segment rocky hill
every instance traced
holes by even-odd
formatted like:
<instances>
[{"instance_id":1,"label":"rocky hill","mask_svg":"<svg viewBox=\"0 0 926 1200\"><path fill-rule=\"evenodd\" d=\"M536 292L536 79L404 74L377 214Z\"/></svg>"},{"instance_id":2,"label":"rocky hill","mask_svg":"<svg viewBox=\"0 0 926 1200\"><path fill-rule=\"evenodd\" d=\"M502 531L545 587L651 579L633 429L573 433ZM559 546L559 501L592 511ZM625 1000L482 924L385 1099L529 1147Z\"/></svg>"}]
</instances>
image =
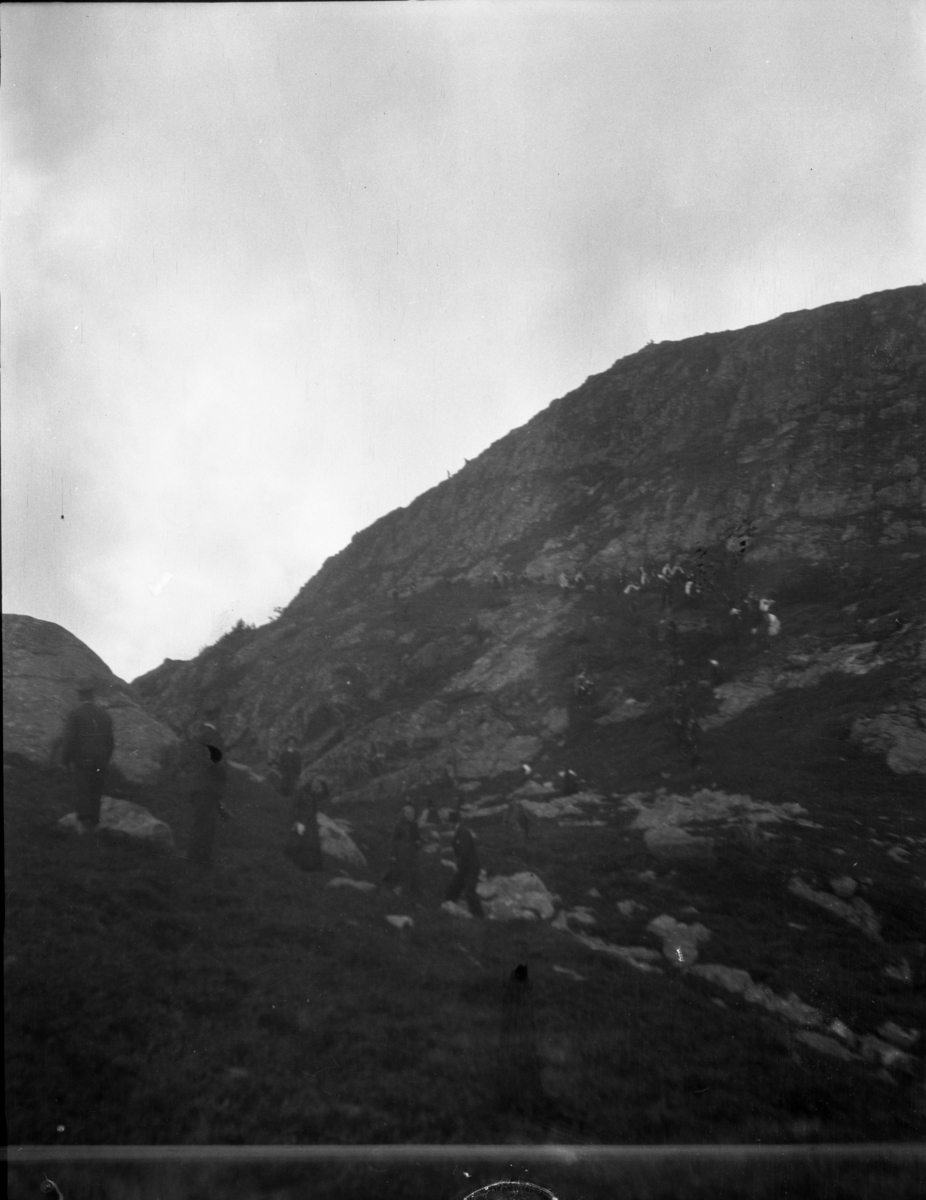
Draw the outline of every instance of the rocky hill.
<instances>
[{"instance_id":1,"label":"rocky hill","mask_svg":"<svg viewBox=\"0 0 926 1200\"><path fill-rule=\"evenodd\" d=\"M132 684L139 696L165 720L181 726L216 705L235 755L257 767L294 733L307 761L331 778L340 794L395 795L453 765L460 781L485 782L527 761L588 765L587 731L634 721L642 769L677 757L672 735L686 722L709 751L713 730L781 690L815 687L825 675L889 671L891 687L847 717L845 732L905 773L924 770L922 596L926 587L926 420L926 289L920 285L788 315L756 327L648 346L587 382L496 443L452 478L363 531L310 580L277 621L256 630L240 626L187 664L169 661ZM584 667L594 694L577 697L574 677ZM628 770L595 752L595 771ZM781 626L772 640L759 600Z\"/></svg>"},{"instance_id":2,"label":"rocky hill","mask_svg":"<svg viewBox=\"0 0 926 1200\"><path fill-rule=\"evenodd\" d=\"M111 712L117 742L113 765L127 781L142 782L157 776L164 761L178 746L177 734L151 716L130 689L88 646L57 624L22 615L4 614L2 620L3 676L3 738L5 759L18 757L32 763L47 764L53 759L67 713L77 702L76 687L81 680L92 679L96 682L98 702Z\"/></svg>"},{"instance_id":3,"label":"rocky hill","mask_svg":"<svg viewBox=\"0 0 926 1200\"><path fill-rule=\"evenodd\" d=\"M138 702L180 733L207 713L220 724L233 757L213 871L183 860L192 819L182 763L142 784L120 781L113 798L142 805L174 831L178 855L152 854L125 839L60 837L60 818L74 802L69 778L20 755L5 765L7 1074L10 1143L478 1144L839 1143L877 1147L876 1180L849 1161L836 1189L848 1199L921 1194L920 1160L881 1161L885 1143L921 1139L926 1106L926 894L923 774L926 769L926 524L922 483L926 429L926 289L920 286L781 318L760 327L646 348L564 397L439 487L361 533L265 628L235 627L191 662L168 661L130 686ZM4 618L4 651L12 647L10 731L25 745L41 677L67 678L80 643L53 625ZM329 852L321 872L302 874L286 856L293 808L264 777L287 734L295 735L307 769L333 783L318 825ZM446 898L454 867L449 808L458 805L478 843L482 921ZM388 871L400 797L420 809L420 896ZM729 1175L723 1177L625 1189L629 1195L783 1194L778 1172L757 1184ZM836 1194L830 1157L825 1177L795 1181L788 1194ZM614 1195L615 1180L601 1177L587 1195ZM423 1177L402 1195L437 1194Z\"/></svg>"}]
</instances>

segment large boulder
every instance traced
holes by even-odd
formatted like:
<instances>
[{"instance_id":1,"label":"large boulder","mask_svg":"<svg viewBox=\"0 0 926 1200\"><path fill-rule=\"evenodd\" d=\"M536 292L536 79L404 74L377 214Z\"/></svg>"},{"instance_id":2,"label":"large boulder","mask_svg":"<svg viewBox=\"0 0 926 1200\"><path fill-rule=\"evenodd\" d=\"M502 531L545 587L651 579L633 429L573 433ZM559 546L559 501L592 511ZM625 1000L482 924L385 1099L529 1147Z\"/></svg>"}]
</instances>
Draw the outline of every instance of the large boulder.
<instances>
[{"instance_id":1,"label":"large boulder","mask_svg":"<svg viewBox=\"0 0 926 1200\"><path fill-rule=\"evenodd\" d=\"M58 624L20 615L3 614L2 622L3 682L3 752L17 754L33 762L46 764L52 761L58 747L67 713L77 704L76 684L91 676L97 683L97 702L111 713L116 745L113 764L130 782L143 782L157 775L165 756L178 746L178 738L169 728L148 714L140 705L127 684L114 675L107 665L86 645Z\"/></svg>"},{"instance_id":2,"label":"large boulder","mask_svg":"<svg viewBox=\"0 0 926 1200\"><path fill-rule=\"evenodd\" d=\"M169 825L155 817L143 806L104 795L101 802L98 829L103 832L148 845L163 852L171 852L174 847L173 833ZM84 831L76 813L72 812L59 820L57 826L59 832L78 835Z\"/></svg>"}]
</instances>

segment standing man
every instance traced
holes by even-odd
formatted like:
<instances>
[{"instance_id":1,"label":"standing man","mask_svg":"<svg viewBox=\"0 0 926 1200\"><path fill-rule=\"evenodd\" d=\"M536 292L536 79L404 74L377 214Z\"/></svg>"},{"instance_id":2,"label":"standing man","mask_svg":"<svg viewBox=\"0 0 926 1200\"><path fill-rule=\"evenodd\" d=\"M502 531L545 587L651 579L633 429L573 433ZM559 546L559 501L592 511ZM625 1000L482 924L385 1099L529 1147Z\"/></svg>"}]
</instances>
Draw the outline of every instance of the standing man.
<instances>
[{"instance_id":1,"label":"standing man","mask_svg":"<svg viewBox=\"0 0 926 1200\"><path fill-rule=\"evenodd\" d=\"M84 832L86 824L93 832L98 825L105 778L103 773L114 752L113 724L109 713L94 702L95 685L92 679L81 681L77 689L79 704L69 714L66 720L61 749L61 763L73 774L76 796L76 809L79 832Z\"/></svg>"},{"instance_id":2,"label":"standing man","mask_svg":"<svg viewBox=\"0 0 926 1200\"><path fill-rule=\"evenodd\" d=\"M462 813L456 809L450 817L455 829L452 845L456 861L456 873L447 890L446 899L455 902L463 895L473 916L483 918L484 912L476 888L480 869L474 834L462 822Z\"/></svg>"},{"instance_id":3,"label":"standing man","mask_svg":"<svg viewBox=\"0 0 926 1200\"><path fill-rule=\"evenodd\" d=\"M295 739L292 735L286 738L285 750L280 754L277 766L280 774L280 791L283 796L288 797L293 795L302 770L302 763L301 756L295 748Z\"/></svg>"},{"instance_id":4,"label":"standing man","mask_svg":"<svg viewBox=\"0 0 926 1200\"><path fill-rule=\"evenodd\" d=\"M420 842L420 833L416 818L415 807L410 803L406 803L403 807L392 837L392 861L383 882L394 885L396 891L407 890L413 900L421 900L421 890L418 857Z\"/></svg>"},{"instance_id":5,"label":"standing man","mask_svg":"<svg viewBox=\"0 0 926 1200\"><path fill-rule=\"evenodd\" d=\"M215 725L207 722L202 725L195 743L195 751L190 799L193 806L193 824L187 856L188 861L204 866L212 866L216 824L219 817L227 820L228 816L221 803L227 779L224 743Z\"/></svg>"}]
</instances>

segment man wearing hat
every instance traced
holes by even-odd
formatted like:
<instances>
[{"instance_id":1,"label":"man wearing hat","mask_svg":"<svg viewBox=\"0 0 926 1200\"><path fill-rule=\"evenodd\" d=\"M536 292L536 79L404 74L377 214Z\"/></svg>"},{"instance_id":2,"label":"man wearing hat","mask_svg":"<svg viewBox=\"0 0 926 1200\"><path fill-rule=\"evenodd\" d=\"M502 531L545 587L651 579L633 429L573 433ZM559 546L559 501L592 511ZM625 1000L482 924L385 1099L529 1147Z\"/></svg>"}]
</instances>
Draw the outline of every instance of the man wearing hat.
<instances>
[{"instance_id":1,"label":"man wearing hat","mask_svg":"<svg viewBox=\"0 0 926 1200\"><path fill-rule=\"evenodd\" d=\"M99 821L105 769L114 751L113 725L109 713L94 702L95 682L90 678L80 681L77 690L79 704L68 714L61 747L61 762L72 773L76 794L76 811L81 830L86 826L95 831Z\"/></svg>"}]
</instances>

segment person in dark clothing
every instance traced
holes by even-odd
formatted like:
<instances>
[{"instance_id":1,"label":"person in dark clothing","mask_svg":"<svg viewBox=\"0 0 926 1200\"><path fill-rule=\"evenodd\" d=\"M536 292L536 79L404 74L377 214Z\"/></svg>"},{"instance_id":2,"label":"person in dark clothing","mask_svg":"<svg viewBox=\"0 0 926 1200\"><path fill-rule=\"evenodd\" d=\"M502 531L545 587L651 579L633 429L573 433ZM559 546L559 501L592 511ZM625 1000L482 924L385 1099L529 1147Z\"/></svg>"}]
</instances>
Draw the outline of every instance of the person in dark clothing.
<instances>
[{"instance_id":1,"label":"person in dark clothing","mask_svg":"<svg viewBox=\"0 0 926 1200\"><path fill-rule=\"evenodd\" d=\"M295 738L291 736L286 739L286 747L279 757L277 765L280 776L280 793L286 797L292 796L296 788L302 769L302 762L300 754L295 750Z\"/></svg>"},{"instance_id":2,"label":"person in dark clothing","mask_svg":"<svg viewBox=\"0 0 926 1200\"><path fill-rule=\"evenodd\" d=\"M114 752L113 724L109 713L94 702L95 686L90 680L81 682L77 690L79 704L67 716L60 752L62 765L71 771L76 793L76 811L80 829L89 826L93 831L98 825L105 780L105 769Z\"/></svg>"},{"instance_id":3,"label":"person in dark clothing","mask_svg":"<svg viewBox=\"0 0 926 1200\"><path fill-rule=\"evenodd\" d=\"M465 898L468 906L474 916L482 918L484 914L481 902L476 890L480 868L475 837L469 829L463 825L461 813L457 810L452 815L451 820L456 827L452 843L456 864L456 873L446 892L446 899L456 903L461 895Z\"/></svg>"},{"instance_id":4,"label":"person in dark clothing","mask_svg":"<svg viewBox=\"0 0 926 1200\"><path fill-rule=\"evenodd\" d=\"M418 857L418 851L420 843L420 831L417 823L414 805L404 804L392 838L392 859L384 880L388 884L392 884L398 892L406 888L413 899L420 899L421 892Z\"/></svg>"},{"instance_id":5,"label":"person in dark clothing","mask_svg":"<svg viewBox=\"0 0 926 1200\"><path fill-rule=\"evenodd\" d=\"M194 745L193 766L193 782L189 798L193 806L193 823L187 857L189 861L204 866L212 866L217 819L229 820L228 814L221 804L227 780L227 768L224 745L221 736L215 726L207 722L202 727Z\"/></svg>"},{"instance_id":6,"label":"person in dark clothing","mask_svg":"<svg viewBox=\"0 0 926 1200\"><path fill-rule=\"evenodd\" d=\"M315 778L298 789L295 794L293 808L293 822L288 843L285 852L302 871L317 871L322 869L323 863L318 821L318 805L329 796L328 784L322 778Z\"/></svg>"},{"instance_id":7,"label":"person in dark clothing","mask_svg":"<svg viewBox=\"0 0 926 1200\"><path fill-rule=\"evenodd\" d=\"M543 1107L544 1101L532 998L532 988L526 964L519 964L506 980L503 993L502 1018L496 1068L498 1108L503 1111L514 1111L530 1116Z\"/></svg>"}]
</instances>

